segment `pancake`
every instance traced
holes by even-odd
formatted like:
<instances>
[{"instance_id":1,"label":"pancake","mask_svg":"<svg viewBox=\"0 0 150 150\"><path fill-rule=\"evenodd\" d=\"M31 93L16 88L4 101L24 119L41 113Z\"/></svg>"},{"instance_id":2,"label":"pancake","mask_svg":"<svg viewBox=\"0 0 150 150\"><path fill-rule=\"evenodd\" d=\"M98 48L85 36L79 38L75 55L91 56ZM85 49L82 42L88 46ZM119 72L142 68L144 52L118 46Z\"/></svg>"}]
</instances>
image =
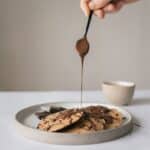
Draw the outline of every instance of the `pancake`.
<instances>
[{"instance_id":1,"label":"pancake","mask_svg":"<svg viewBox=\"0 0 150 150\"><path fill-rule=\"evenodd\" d=\"M69 109L67 110L66 110L52 114L51 114L47 116L39 122L38 126L37 127L38 129L46 131L55 132L63 129L75 123L80 120L84 113L81 110L77 109Z\"/></svg>"},{"instance_id":2,"label":"pancake","mask_svg":"<svg viewBox=\"0 0 150 150\"><path fill-rule=\"evenodd\" d=\"M63 131L63 132L70 133L78 133L76 134L89 133L99 131L100 131L113 128L119 127L122 123L122 114L115 109L111 109L101 106L88 106L90 107L83 108L80 110L84 111L84 116L76 123L72 126L69 127L64 130Z\"/></svg>"},{"instance_id":3,"label":"pancake","mask_svg":"<svg viewBox=\"0 0 150 150\"><path fill-rule=\"evenodd\" d=\"M75 133L80 134L84 133L88 133L110 129L119 127L123 122L124 118L122 114L116 109L111 109L103 106L97 105L99 106L90 106L78 109L69 109L48 115L42 119L40 121L37 128L41 130L52 132Z\"/></svg>"}]
</instances>

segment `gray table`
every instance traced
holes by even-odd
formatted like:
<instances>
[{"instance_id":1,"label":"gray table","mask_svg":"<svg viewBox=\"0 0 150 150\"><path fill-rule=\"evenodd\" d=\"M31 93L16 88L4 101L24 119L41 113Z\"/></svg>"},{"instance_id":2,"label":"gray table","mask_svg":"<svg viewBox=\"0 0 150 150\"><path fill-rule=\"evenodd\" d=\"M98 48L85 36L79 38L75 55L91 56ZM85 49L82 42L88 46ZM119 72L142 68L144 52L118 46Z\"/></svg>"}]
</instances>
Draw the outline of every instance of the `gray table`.
<instances>
[{"instance_id":1,"label":"gray table","mask_svg":"<svg viewBox=\"0 0 150 150\"><path fill-rule=\"evenodd\" d=\"M0 149L3 150L34 150L72 150L80 149L85 150L109 150L107 149L114 150L146 150L150 149L150 91L148 90L146 91L136 91L132 105L125 107L128 111L132 113L135 118L135 122L140 123L142 127L135 127L132 133L128 135L117 140L112 141L99 144L88 145L76 146L62 146L45 144L26 139L17 133L16 132L13 125L13 118L15 113L22 108L35 104L47 102L62 101L68 101L73 100L80 101L79 96L80 98L80 92L1 92L0 95ZM95 91L91 92L84 92L84 99L94 101L99 101L103 103L108 103L103 97L99 91Z\"/></svg>"}]
</instances>

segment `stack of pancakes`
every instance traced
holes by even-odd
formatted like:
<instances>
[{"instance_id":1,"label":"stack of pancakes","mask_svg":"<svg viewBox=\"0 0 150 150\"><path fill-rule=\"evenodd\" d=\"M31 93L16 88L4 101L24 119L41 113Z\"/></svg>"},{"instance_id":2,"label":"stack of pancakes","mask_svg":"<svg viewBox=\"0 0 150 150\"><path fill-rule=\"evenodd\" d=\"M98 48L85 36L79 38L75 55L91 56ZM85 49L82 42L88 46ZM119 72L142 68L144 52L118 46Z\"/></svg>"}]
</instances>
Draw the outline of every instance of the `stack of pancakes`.
<instances>
[{"instance_id":1,"label":"stack of pancakes","mask_svg":"<svg viewBox=\"0 0 150 150\"><path fill-rule=\"evenodd\" d=\"M124 118L123 116L118 110L114 109L110 109L106 107L102 106L88 106L88 107L77 109L61 109L60 111L53 113L46 113L46 115L42 117L37 127L38 129L50 132L55 132L74 133L78 133L78 134L82 133L86 133L104 130L108 129L115 128L119 127L123 122Z\"/></svg>"}]
</instances>

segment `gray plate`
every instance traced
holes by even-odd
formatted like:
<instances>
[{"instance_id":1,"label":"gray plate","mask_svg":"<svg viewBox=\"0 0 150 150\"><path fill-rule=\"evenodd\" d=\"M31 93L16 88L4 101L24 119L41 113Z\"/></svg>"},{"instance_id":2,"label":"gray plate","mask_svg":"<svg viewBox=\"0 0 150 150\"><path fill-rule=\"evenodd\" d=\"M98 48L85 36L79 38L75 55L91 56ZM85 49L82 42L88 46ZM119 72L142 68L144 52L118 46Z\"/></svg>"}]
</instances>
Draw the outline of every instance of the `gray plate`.
<instances>
[{"instance_id":1,"label":"gray plate","mask_svg":"<svg viewBox=\"0 0 150 150\"><path fill-rule=\"evenodd\" d=\"M79 103L75 102L58 102L56 103L48 103L31 106L21 110L15 115L15 125L18 132L24 136L31 139L42 142L53 144L77 145L82 144L93 144L111 140L118 138L122 136L123 136L131 131L133 126L132 122L132 118L130 114L128 112L121 108L115 106L96 103L90 102L84 103L84 106L95 105L100 105L105 106L110 108L114 108L121 112L127 119L124 122L120 127L114 129L110 129L102 131L97 131L99 132L81 134L65 133L49 132L43 131L36 129L36 127L39 121L35 115L34 114L35 112L40 111L42 107L59 106L68 108L79 107Z\"/></svg>"}]
</instances>

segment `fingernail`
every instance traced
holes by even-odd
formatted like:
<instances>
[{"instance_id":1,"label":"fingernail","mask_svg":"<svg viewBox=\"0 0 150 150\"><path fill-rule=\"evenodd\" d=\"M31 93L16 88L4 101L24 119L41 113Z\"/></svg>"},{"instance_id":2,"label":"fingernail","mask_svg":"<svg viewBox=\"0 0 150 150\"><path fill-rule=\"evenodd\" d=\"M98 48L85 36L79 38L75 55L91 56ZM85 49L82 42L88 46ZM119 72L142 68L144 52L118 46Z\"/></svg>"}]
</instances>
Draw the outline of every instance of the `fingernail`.
<instances>
[{"instance_id":1,"label":"fingernail","mask_svg":"<svg viewBox=\"0 0 150 150\"><path fill-rule=\"evenodd\" d=\"M94 2L90 2L89 5L90 9L92 9L93 10L95 6Z\"/></svg>"}]
</instances>

